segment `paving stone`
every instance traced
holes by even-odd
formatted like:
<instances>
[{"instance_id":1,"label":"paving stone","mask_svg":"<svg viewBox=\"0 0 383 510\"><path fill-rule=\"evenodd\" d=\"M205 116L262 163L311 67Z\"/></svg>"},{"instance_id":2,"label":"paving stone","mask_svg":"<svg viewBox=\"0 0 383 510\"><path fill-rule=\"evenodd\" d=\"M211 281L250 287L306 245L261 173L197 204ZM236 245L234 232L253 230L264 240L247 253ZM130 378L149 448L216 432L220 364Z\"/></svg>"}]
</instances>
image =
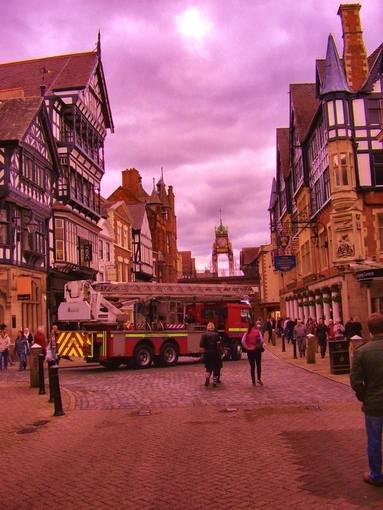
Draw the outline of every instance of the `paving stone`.
<instances>
[{"instance_id":1,"label":"paving stone","mask_svg":"<svg viewBox=\"0 0 383 510\"><path fill-rule=\"evenodd\" d=\"M189 362L169 369L155 368L141 371L121 370L111 373L95 366L61 371L65 416L53 419L53 406L28 387L28 374L11 371L4 377L0 373L0 421L0 455L3 473L8 473L7 484L0 484L1 510L36 510L41 508L67 510L98 509L177 510L258 509L357 510L382 508L383 491L367 485L360 479L367 466L362 412L349 387L291 365L266 352L264 358L264 387L251 387L247 360L224 363L222 387L206 389L203 385L203 366ZM16 435L16 430L44 420L50 421L43 426L36 426L33 434ZM136 412L149 409L151 413L141 418ZM223 412L228 408L236 408L237 412Z\"/></svg>"}]
</instances>

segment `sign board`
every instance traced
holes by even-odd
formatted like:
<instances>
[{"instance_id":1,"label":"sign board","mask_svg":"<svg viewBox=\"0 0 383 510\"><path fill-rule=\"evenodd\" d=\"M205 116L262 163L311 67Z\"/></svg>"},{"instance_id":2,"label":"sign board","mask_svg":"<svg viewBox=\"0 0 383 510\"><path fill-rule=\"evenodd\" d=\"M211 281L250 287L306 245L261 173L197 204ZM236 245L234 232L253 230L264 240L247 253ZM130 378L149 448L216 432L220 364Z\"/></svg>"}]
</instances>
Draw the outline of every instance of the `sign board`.
<instances>
[{"instance_id":1,"label":"sign board","mask_svg":"<svg viewBox=\"0 0 383 510\"><path fill-rule=\"evenodd\" d=\"M289 271L296 267L296 257L293 255L277 255L275 256L274 257L274 264L275 270L285 272Z\"/></svg>"},{"instance_id":2,"label":"sign board","mask_svg":"<svg viewBox=\"0 0 383 510\"><path fill-rule=\"evenodd\" d=\"M383 268L377 268L373 269L356 272L356 278L358 281L362 281L371 280L375 278L382 278L383 276Z\"/></svg>"},{"instance_id":3,"label":"sign board","mask_svg":"<svg viewBox=\"0 0 383 510\"><path fill-rule=\"evenodd\" d=\"M28 276L17 276L16 281L16 286L17 300L22 301L27 301L31 300L32 294L32 278Z\"/></svg>"}]
</instances>

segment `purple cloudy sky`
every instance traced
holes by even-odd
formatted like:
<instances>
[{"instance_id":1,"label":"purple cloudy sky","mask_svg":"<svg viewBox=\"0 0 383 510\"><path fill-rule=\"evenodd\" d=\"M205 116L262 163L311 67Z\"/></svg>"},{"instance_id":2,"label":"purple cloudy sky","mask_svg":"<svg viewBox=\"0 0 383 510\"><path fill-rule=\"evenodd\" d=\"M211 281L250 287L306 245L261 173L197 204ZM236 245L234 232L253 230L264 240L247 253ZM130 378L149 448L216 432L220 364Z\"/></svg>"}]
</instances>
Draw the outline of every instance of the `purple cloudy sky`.
<instances>
[{"instance_id":1,"label":"purple cloudy sky","mask_svg":"<svg viewBox=\"0 0 383 510\"><path fill-rule=\"evenodd\" d=\"M163 165L166 184L172 184L175 190L179 249L191 249L201 269L208 264L220 207L236 253L241 247L258 245L269 241L267 208L275 162L275 129L288 123L288 83L315 81L314 60L325 56L328 32L334 33L340 54L342 50L340 18L336 14L340 3L334 0L101 0L20 1L2 2L0 62L93 49L99 27L102 35L102 55L115 125L115 134L108 135L106 145L106 173L102 192L107 196L120 182L120 170L135 167L140 170L146 190L151 191L152 177L158 178ZM370 53L382 42L383 11L382 0L363 0L361 14L367 48Z\"/></svg>"}]
</instances>

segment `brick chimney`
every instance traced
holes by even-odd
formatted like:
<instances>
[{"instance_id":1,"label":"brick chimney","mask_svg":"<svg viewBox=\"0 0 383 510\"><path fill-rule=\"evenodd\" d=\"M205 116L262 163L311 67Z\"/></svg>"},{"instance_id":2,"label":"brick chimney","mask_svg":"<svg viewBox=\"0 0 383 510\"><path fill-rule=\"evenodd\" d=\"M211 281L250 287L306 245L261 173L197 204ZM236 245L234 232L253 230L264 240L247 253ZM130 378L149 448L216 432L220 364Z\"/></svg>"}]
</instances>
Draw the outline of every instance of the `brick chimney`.
<instances>
[{"instance_id":1,"label":"brick chimney","mask_svg":"<svg viewBox=\"0 0 383 510\"><path fill-rule=\"evenodd\" d=\"M343 57L346 76L349 87L354 91L360 90L368 76L368 67L367 52L364 43L359 13L361 6L360 4L341 4L338 11L341 18L344 44Z\"/></svg>"},{"instance_id":2,"label":"brick chimney","mask_svg":"<svg viewBox=\"0 0 383 510\"><path fill-rule=\"evenodd\" d=\"M130 168L132 169L127 169L122 171L122 187L125 189L129 189L132 193L133 195L137 195L140 189L141 177L139 173L135 168Z\"/></svg>"}]
</instances>

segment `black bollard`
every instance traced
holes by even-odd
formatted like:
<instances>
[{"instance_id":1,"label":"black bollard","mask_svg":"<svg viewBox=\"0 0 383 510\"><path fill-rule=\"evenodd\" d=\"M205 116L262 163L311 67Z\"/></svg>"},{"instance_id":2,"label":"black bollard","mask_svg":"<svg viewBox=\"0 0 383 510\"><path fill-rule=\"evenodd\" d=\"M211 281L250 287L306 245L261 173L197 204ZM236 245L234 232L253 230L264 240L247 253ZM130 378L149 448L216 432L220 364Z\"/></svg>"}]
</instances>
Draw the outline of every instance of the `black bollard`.
<instances>
[{"instance_id":1,"label":"black bollard","mask_svg":"<svg viewBox=\"0 0 383 510\"><path fill-rule=\"evenodd\" d=\"M297 351L296 340L294 339L292 340L293 346L293 358L296 359L297 359Z\"/></svg>"},{"instance_id":2,"label":"black bollard","mask_svg":"<svg viewBox=\"0 0 383 510\"><path fill-rule=\"evenodd\" d=\"M46 393L45 389L44 370L44 363L45 355L41 353L38 357L39 369L39 395L47 394Z\"/></svg>"},{"instance_id":3,"label":"black bollard","mask_svg":"<svg viewBox=\"0 0 383 510\"><path fill-rule=\"evenodd\" d=\"M51 373L52 388L53 392L54 404L55 411L54 412L54 416L62 416L65 414L62 407L62 403L60 387L58 369L58 365L54 365L50 367Z\"/></svg>"},{"instance_id":4,"label":"black bollard","mask_svg":"<svg viewBox=\"0 0 383 510\"><path fill-rule=\"evenodd\" d=\"M48 402L51 403L55 402L54 401L52 384L51 369L52 366L56 364L55 363L52 359L52 361L48 361L48 372L49 390L49 398Z\"/></svg>"},{"instance_id":5,"label":"black bollard","mask_svg":"<svg viewBox=\"0 0 383 510\"><path fill-rule=\"evenodd\" d=\"M285 336L286 335L282 334L282 352L286 352L285 341Z\"/></svg>"}]
</instances>

